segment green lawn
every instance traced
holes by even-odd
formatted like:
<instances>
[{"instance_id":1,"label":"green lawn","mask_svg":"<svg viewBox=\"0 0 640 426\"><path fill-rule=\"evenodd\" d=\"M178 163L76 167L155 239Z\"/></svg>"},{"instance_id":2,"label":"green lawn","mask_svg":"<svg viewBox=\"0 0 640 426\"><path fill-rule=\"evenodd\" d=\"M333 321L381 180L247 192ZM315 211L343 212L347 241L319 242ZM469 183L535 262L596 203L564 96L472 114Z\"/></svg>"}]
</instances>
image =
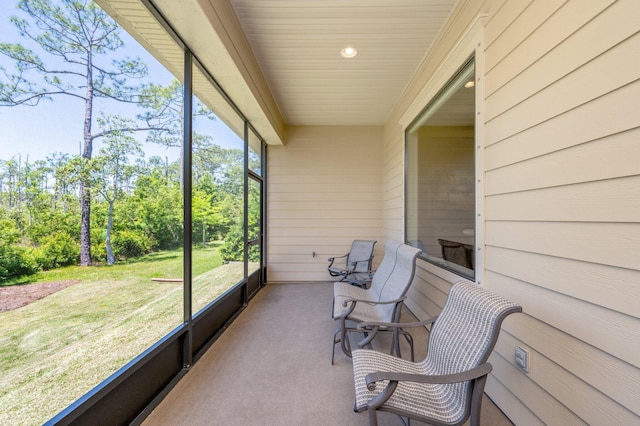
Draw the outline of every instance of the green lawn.
<instances>
[{"instance_id":1,"label":"green lawn","mask_svg":"<svg viewBox=\"0 0 640 426\"><path fill-rule=\"evenodd\" d=\"M39 274L32 282L45 282L63 280L79 280L79 283L18 309L0 313L0 425L31 425L42 424L146 349L182 322L183 292L181 283L154 282L151 278L182 278L182 251L152 254L136 261L109 266L69 267ZM199 310L243 277L243 263L222 264L217 247L193 250L193 313Z\"/></svg>"}]
</instances>

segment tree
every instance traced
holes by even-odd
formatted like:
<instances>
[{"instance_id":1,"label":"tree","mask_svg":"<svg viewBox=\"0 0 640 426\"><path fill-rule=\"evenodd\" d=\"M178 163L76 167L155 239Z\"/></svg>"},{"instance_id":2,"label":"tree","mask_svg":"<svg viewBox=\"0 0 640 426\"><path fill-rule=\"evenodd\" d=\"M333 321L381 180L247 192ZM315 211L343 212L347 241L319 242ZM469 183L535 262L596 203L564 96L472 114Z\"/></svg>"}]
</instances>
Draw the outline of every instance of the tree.
<instances>
[{"instance_id":1,"label":"tree","mask_svg":"<svg viewBox=\"0 0 640 426\"><path fill-rule=\"evenodd\" d=\"M19 162L13 158L2 162L2 171L0 174L0 178L2 199L1 200L4 207L8 210L19 207L19 197L18 195L20 191L20 169Z\"/></svg>"},{"instance_id":2,"label":"tree","mask_svg":"<svg viewBox=\"0 0 640 426\"><path fill-rule=\"evenodd\" d=\"M175 169L168 172L171 176L167 178L167 172L164 166L151 169L144 175L139 176L133 197L127 199L129 205L126 211L130 212L129 223L135 223L140 228L152 239L155 248L162 249L172 249L180 246L183 241L183 201L178 179L174 179L179 175L179 165L175 165Z\"/></svg>"},{"instance_id":3,"label":"tree","mask_svg":"<svg viewBox=\"0 0 640 426\"><path fill-rule=\"evenodd\" d=\"M207 238L207 232L208 228L214 228L219 223L224 220L220 213L220 207L215 205L212 201L211 196L204 191L195 189L192 198L192 219L194 232L197 232L198 227L201 234L202 246L206 248Z\"/></svg>"},{"instance_id":4,"label":"tree","mask_svg":"<svg viewBox=\"0 0 640 426\"><path fill-rule=\"evenodd\" d=\"M29 224L31 226L38 224L40 212L49 207L51 196L49 189L49 180L51 171L45 161L39 160L34 163L29 163L27 160L24 166L23 179L23 185L24 189L23 194L26 210L28 212Z\"/></svg>"},{"instance_id":5,"label":"tree","mask_svg":"<svg viewBox=\"0 0 640 426\"><path fill-rule=\"evenodd\" d=\"M75 194L77 193L76 187L73 183L69 176L65 173L66 169L65 165L69 162L70 158L68 154L58 153L48 155L47 160L51 169L53 170L53 204L51 208L60 209L65 213L71 209L70 204L76 200Z\"/></svg>"},{"instance_id":6,"label":"tree","mask_svg":"<svg viewBox=\"0 0 640 426\"><path fill-rule=\"evenodd\" d=\"M180 182L182 186L184 173L182 169L184 152L183 123L175 118L182 117L184 112L184 98L183 87L178 80L173 80L169 85L165 86L150 84L144 88L141 98L141 106L147 110L138 117L154 127L149 134L149 141L167 147L180 147ZM211 136L194 131L192 135L192 150L194 157L194 168L197 173L196 163L199 157L210 152L216 152L221 148L214 144ZM215 120L215 114L195 97L193 107L192 118L196 123L200 117L206 120Z\"/></svg>"},{"instance_id":7,"label":"tree","mask_svg":"<svg viewBox=\"0 0 640 426\"><path fill-rule=\"evenodd\" d=\"M55 3L48 0L21 0L17 6L30 17L30 21L16 17L10 18L25 41L38 47L47 57L47 61L42 60L36 53L21 44L9 43L0 43L0 52L15 62L15 69L12 73L2 67L0 79L0 106L34 106L44 99L50 100L57 96L69 96L84 103L82 159L91 160L94 141L99 138L125 130L121 128L104 128L97 132L93 130L96 100L102 98L118 102L133 103L139 100L140 87L129 86L129 79L146 76L146 66L138 59L113 60L113 53L124 45L119 35L119 26L101 9L91 1L61 0ZM91 265L90 231L91 199L90 187L84 178L80 183L81 211L80 265ZM148 125L127 130L150 130Z\"/></svg>"},{"instance_id":8,"label":"tree","mask_svg":"<svg viewBox=\"0 0 640 426\"><path fill-rule=\"evenodd\" d=\"M106 139L106 146L100 150L100 156L96 158L92 165L97 189L108 204L108 213L105 243L107 255L107 262L110 266L116 262L111 242L111 236L113 227L114 207L116 200L121 197L125 184L130 181L135 174L136 169L134 165L129 164L130 155L141 156L145 155L141 148L141 143L126 132L110 133Z\"/></svg>"}]
</instances>

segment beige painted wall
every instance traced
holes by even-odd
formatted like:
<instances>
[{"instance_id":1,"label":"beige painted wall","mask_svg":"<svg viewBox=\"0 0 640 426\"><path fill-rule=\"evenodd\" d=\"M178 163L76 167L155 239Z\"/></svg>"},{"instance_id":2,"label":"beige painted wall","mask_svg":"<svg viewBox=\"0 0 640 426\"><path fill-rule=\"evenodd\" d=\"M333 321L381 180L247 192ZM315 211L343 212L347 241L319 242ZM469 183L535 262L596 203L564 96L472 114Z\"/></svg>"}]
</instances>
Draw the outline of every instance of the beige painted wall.
<instances>
[{"instance_id":1,"label":"beige painted wall","mask_svg":"<svg viewBox=\"0 0 640 426\"><path fill-rule=\"evenodd\" d=\"M267 273L269 282L290 281L327 281L332 280L327 271L328 257L347 253L354 239L367 239L379 241L374 252L374 264L380 263L384 247L382 230L383 126L305 126L287 128L287 146L269 146L268 151L267 184L268 194L267 238L269 242L267 258Z\"/></svg>"},{"instance_id":2,"label":"beige painted wall","mask_svg":"<svg viewBox=\"0 0 640 426\"><path fill-rule=\"evenodd\" d=\"M482 172L478 177L481 182L482 247L484 268L480 284L521 304L525 313L508 317L491 361L494 367L486 392L516 424L640 424L640 112L640 3L634 0L604 1L559 1L461 1L440 38L424 62L385 127L383 199L385 237L402 238L403 124L409 115L421 108L416 101L437 90L450 75L442 75L462 64L465 35L479 13L486 13L478 42L479 110ZM421 262L408 305L420 317L439 313L455 275ZM513 362L515 346L527 348L531 355L530 373L523 373Z\"/></svg>"}]
</instances>

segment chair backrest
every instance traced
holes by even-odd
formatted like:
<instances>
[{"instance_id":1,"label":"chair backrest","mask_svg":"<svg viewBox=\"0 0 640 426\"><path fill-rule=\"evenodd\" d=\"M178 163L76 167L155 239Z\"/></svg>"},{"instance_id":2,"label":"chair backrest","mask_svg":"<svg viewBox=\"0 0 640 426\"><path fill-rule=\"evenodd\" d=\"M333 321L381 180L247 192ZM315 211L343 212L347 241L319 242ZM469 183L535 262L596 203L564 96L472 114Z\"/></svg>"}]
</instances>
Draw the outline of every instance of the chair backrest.
<instances>
[{"instance_id":1,"label":"chair backrest","mask_svg":"<svg viewBox=\"0 0 640 426\"><path fill-rule=\"evenodd\" d=\"M371 263L373 256L374 247L377 241L369 240L354 240L352 243L351 249L347 257L347 270L354 272L369 272L371 269Z\"/></svg>"},{"instance_id":2,"label":"chair backrest","mask_svg":"<svg viewBox=\"0 0 640 426\"><path fill-rule=\"evenodd\" d=\"M382 261L374 273L370 287L368 291L370 291L376 296L371 298L371 300L378 300L383 287L392 273L396 264L397 252L398 248L402 245L399 241L388 239L385 244L385 250Z\"/></svg>"},{"instance_id":3,"label":"chair backrest","mask_svg":"<svg viewBox=\"0 0 640 426\"><path fill-rule=\"evenodd\" d=\"M404 244L400 244L397 251L395 264L393 270L385 282L381 287L378 296L377 301L388 301L400 299L406 294L412 282L415 273L416 259L421 250L417 248ZM387 311L390 319L393 311L397 308L394 304L388 305L379 305L379 309L383 311Z\"/></svg>"},{"instance_id":4,"label":"chair backrest","mask_svg":"<svg viewBox=\"0 0 640 426\"><path fill-rule=\"evenodd\" d=\"M471 369L487 361L496 343L502 322L509 314L522 311L521 307L475 284L458 282L451 288L443 309L432 327L429 338L427 356L423 362L432 374L452 374ZM442 385L451 387L451 404L464 411L470 396L470 382Z\"/></svg>"}]
</instances>

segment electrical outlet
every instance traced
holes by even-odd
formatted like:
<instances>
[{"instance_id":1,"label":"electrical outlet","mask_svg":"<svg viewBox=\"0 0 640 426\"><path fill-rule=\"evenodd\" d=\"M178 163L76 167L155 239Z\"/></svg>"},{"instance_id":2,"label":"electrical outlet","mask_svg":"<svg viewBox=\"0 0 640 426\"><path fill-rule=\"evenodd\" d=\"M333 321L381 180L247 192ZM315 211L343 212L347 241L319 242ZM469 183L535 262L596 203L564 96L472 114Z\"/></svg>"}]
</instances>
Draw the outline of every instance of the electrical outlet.
<instances>
[{"instance_id":1,"label":"electrical outlet","mask_svg":"<svg viewBox=\"0 0 640 426\"><path fill-rule=\"evenodd\" d=\"M515 363L524 371L528 373L529 371L529 352L525 349L519 346L518 346L515 351Z\"/></svg>"}]
</instances>

